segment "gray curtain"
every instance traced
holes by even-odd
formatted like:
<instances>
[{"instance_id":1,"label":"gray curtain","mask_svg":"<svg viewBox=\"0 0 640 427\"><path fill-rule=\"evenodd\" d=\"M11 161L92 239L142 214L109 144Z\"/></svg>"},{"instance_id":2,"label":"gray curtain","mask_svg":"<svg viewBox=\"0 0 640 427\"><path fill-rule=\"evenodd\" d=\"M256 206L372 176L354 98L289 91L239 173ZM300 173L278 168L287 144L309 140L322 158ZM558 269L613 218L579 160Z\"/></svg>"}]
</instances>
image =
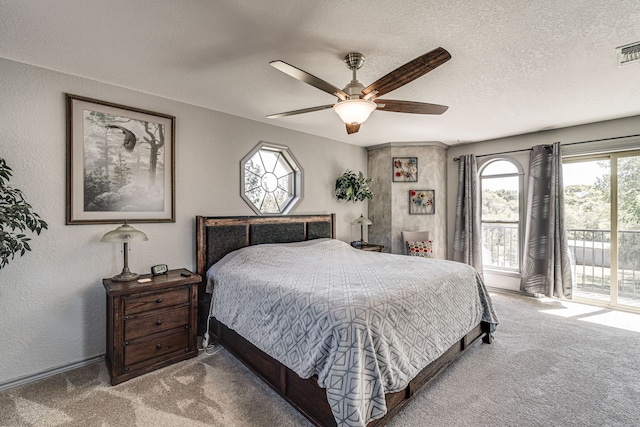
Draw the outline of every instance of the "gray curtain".
<instances>
[{"instance_id":1,"label":"gray curtain","mask_svg":"<svg viewBox=\"0 0 640 427\"><path fill-rule=\"evenodd\" d=\"M536 146L532 149L530 160L526 229L523 259L523 268L520 288L523 292L551 297L570 298L572 289L571 261L564 218L564 202L561 157L561 148L559 142L549 146Z\"/></svg>"},{"instance_id":2,"label":"gray curtain","mask_svg":"<svg viewBox=\"0 0 640 427\"><path fill-rule=\"evenodd\" d=\"M482 246L481 209L478 181L477 164L475 155L465 155L459 157L459 168L458 191L456 206L456 213L454 233L454 245L453 256L454 260L468 264L474 267L482 277L483 273Z\"/></svg>"}]
</instances>

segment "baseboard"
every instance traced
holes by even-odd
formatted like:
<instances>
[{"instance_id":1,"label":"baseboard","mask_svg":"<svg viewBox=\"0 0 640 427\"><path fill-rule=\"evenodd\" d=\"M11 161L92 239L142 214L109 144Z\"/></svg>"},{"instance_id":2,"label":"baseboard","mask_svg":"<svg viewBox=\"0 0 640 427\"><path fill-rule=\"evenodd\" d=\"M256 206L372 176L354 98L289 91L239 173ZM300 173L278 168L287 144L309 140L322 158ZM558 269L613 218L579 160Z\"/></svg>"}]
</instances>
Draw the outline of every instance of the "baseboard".
<instances>
[{"instance_id":1,"label":"baseboard","mask_svg":"<svg viewBox=\"0 0 640 427\"><path fill-rule=\"evenodd\" d=\"M62 373L95 363L102 362L104 361L104 354L95 357L54 368L34 374L25 376L5 382L0 383L0 391L4 391L16 387L32 383L57 374Z\"/></svg>"},{"instance_id":2,"label":"baseboard","mask_svg":"<svg viewBox=\"0 0 640 427\"><path fill-rule=\"evenodd\" d=\"M517 290L507 289L504 288L494 287L486 285L487 290L491 292L506 293L514 294L523 296L527 296L531 297L533 296L532 294Z\"/></svg>"}]
</instances>

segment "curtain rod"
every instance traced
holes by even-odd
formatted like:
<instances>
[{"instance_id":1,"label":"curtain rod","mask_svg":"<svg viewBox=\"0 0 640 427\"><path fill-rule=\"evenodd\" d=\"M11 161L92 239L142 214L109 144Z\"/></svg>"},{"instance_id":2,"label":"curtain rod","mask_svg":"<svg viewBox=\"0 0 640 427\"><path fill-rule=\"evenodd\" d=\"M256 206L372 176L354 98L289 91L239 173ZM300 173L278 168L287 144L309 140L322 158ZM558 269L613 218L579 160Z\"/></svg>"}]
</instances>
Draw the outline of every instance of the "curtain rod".
<instances>
[{"instance_id":1,"label":"curtain rod","mask_svg":"<svg viewBox=\"0 0 640 427\"><path fill-rule=\"evenodd\" d=\"M595 142L608 141L626 138L636 137L640 136L640 134L635 134L631 135L614 137L598 139L582 141L562 144L559 145L563 146L567 146ZM532 147L527 149L524 149L507 151L481 155L476 156L476 158L497 155L528 151L532 151ZM552 147L552 145L544 145L543 147L547 148L548 147ZM452 159L455 161L459 161L459 157Z\"/></svg>"},{"instance_id":2,"label":"curtain rod","mask_svg":"<svg viewBox=\"0 0 640 427\"><path fill-rule=\"evenodd\" d=\"M506 154L520 152L528 151L532 151L534 149L532 148L526 148L528 149L523 149L506 151L488 154L480 155L476 156L476 158L489 156ZM552 145L543 145L544 148L548 148L553 146ZM456 161L459 161L459 157L457 157L452 160Z\"/></svg>"}]
</instances>

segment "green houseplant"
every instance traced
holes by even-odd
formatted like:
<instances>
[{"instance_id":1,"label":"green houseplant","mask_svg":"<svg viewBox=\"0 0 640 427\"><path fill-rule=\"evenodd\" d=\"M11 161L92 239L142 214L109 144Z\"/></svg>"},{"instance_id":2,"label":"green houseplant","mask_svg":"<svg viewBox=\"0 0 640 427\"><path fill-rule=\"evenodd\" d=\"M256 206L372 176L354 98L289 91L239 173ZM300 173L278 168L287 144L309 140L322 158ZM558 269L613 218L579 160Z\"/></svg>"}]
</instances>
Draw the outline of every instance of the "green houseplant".
<instances>
[{"instance_id":1,"label":"green houseplant","mask_svg":"<svg viewBox=\"0 0 640 427\"><path fill-rule=\"evenodd\" d=\"M366 199L371 199L373 195L368 185L373 181L371 178L365 178L362 172L357 173L347 170L336 180L335 191L335 198L338 200L350 201L354 202L358 201L362 201Z\"/></svg>"},{"instance_id":2,"label":"green houseplant","mask_svg":"<svg viewBox=\"0 0 640 427\"><path fill-rule=\"evenodd\" d=\"M30 239L23 233L28 230L35 232L39 235L42 230L48 228L47 224L37 213L33 212L31 205L27 203L21 190L11 187L8 183L10 179L12 169L8 166L3 158L0 158L0 269L5 267L11 258L12 260L19 251L21 257L27 251L31 250L29 243Z\"/></svg>"}]
</instances>

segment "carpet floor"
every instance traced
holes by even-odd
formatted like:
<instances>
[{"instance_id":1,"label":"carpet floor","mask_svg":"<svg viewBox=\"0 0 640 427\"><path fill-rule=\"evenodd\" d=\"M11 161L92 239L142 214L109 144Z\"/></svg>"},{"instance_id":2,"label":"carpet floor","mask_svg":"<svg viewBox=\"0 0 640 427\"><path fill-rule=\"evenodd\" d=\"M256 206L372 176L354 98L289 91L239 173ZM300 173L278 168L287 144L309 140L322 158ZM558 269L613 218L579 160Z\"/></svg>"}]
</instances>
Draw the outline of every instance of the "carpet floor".
<instances>
[{"instance_id":1,"label":"carpet floor","mask_svg":"<svg viewBox=\"0 0 640 427\"><path fill-rule=\"evenodd\" d=\"M473 348L392 420L389 427L418 426L639 426L640 420L640 315L548 299L536 299L508 293L491 292L501 322L492 345L481 344ZM104 363L93 364L0 393L0 426L310 426L309 422L222 348L216 354L199 356L112 387Z\"/></svg>"}]
</instances>

